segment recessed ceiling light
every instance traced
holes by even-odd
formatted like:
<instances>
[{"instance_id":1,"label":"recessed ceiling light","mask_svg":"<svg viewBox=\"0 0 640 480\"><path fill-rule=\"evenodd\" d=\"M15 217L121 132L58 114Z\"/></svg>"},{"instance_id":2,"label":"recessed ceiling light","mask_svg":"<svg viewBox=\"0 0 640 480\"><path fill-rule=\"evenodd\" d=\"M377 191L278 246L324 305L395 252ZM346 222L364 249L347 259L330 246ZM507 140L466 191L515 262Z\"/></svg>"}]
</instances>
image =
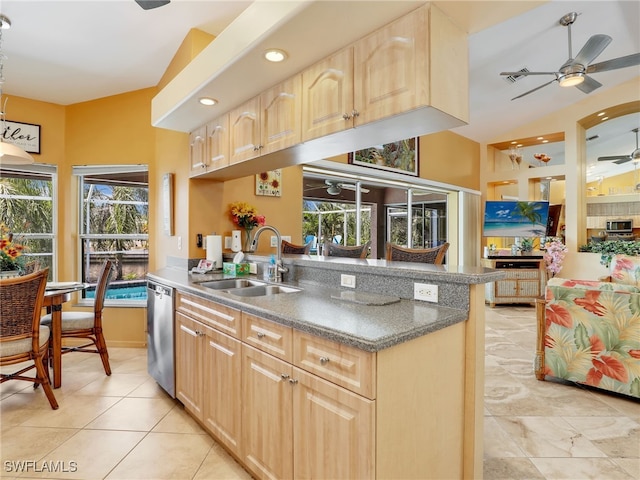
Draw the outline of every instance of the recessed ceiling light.
<instances>
[{"instance_id":1,"label":"recessed ceiling light","mask_svg":"<svg viewBox=\"0 0 640 480\"><path fill-rule=\"evenodd\" d=\"M199 101L202 105L211 106L212 106L218 103L219 102L215 99L210 97L201 97L200 99L199 97Z\"/></svg>"},{"instance_id":2,"label":"recessed ceiling light","mask_svg":"<svg viewBox=\"0 0 640 480\"><path fill-rule=\"evenodd\" d=\"M518 144L515 146L520 147L524 146L522 145L524 144Z\"/></svg>"},{"instance_id":3,"label":"recessed ceiling light","mask_svg":"<svg viewBox=\"0 0 640 480\"><path fill-rule=\"evenodd\" d=\"M548 143L549 141L545 139L546 140L542 140L542 143Z\"/></svg>"},{"instance_id":4,"label":"recessed ceiling light","mask_svg":"<svg viewBox=\"0 0 640 480\"><path fill-rule=\"evenodd\" d=\"M265 59L271 62L275 62L275 63L284 61L287 57L287 55L285 51L278 49L268 49L264 54Z\"/></svg>"},{"instance_id":5,"label":"recessed ceiling light","mask_svg":"<svg viewBox=\"0 0 640 480\"><path fill-rule=\"evenodd\" d=\"M598 113L597 116L603 116L606 112L603 111L603 112Z\"/></svg>"},{"instance_id":6,"label":"recessed ceiling light","mask_svg":"<svg viewBox=\"0 0 640 480\"><path fill-rule=\"evenodd\" d=\"M609 119L609 117L605 116L606 117L602 117L601 120L601 121L605 121Z\"/></svg>"},{"instance_id":7,"label":"recessed ceiling light","mask_svg":"<svg viewBox=\"0 0 640 480\"><path fill-rule=\"evenodd\" d=\"M541 136L536 138L538 139L536 140L542 140L545 138Z\"/></svg>"},{"instance_id":8,"label":"recessed ceiling light","mask_svg":"<svg viewBox=\"0 0 640 480\"><path fill-rule=\"evenodd\" d=\"M517 144L517 141L512 141L511 144Z\"/></svg>"}]
</instances>

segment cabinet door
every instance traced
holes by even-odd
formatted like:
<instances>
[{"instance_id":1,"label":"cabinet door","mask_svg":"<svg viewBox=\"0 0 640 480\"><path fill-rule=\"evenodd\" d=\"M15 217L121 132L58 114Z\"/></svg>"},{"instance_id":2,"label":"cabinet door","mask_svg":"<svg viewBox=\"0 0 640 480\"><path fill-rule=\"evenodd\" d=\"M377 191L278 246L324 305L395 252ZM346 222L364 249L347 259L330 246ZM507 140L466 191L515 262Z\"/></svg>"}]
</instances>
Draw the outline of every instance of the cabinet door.
<instances>
[{"instance_id":1,"label":"cabinet door","mask_svg":"<svg viewBox=\"0 0 640 480\"><path fill-rule=\"evenodd\" d=\"M356 43L354 47L354 106L358 113L355 124L364 124L410 110L423 103L428 86L429 70L427 51L427 8L421 8L380 29Z\"/></svg>"},{"instance_id":2,"label":"cabinet door","mask_svg":"<svg viewBox=\"0 0 640 480\"><path fill-rule=\"evenodd\" d=\"M230 112L230 164L234 164L240 162L256 157L260 154L261 129L260 106L260 96L257 96L238 107Z\"/></svg>"},{"instance_id":3,"label":"cabinet door","mask_svg":"<svg viewBox=\"0 0 640 480\"><path fill-rule=\"evenodd\" d=\"M212 171L229 165L229 115L227 114L213 121L206 125L206 135L207 171Z\"/></svg>"},{"instance_id":4,"label":"cabinet door","mask_svg":"<svg viewBox=\"0 0 640 480\"><path fill-rule=\"evenodd\" d=\"M294 367L294 379L298 381L293 390L294 434L294 479L367 479L374 478L375 470L375 401L369 400Z\"/></svg>"},{"instance_id":5,"label":"cabinet door","mask_svg":"<svg viewBox=\"0 0 640 480\"><path fill-rule=\"evenodd\" d=\"M241 344L238 340L207 327L204 348L204 380L205 388L203 418L204 424L210 432L234 454L239 454L241 415Z\"/></svg>"},{"instance_id":6,"label":"cabinet door","mask_svg":"<svg viewBox=\"0 0 640 480\"><path fill-rule=\"evenodd\" d=\"M175 347L176 369L176 396L190 412L197 418L202 420L203 379L202 370L202 336L204 336L204 326L176 311L175 316Z\"/></svg>"},{"instance_id":7,"label":"cabinet door","mask_svg":"<svg viewBox=\"0 0 640 480\"><path fill-rule=\"evenodd\" d=\"M354 107L353 90L353 47L348 47L306 69L302 74L302 116L303 142L347 129L353 126L352 112Z\"/></svg>"},{"instance_id":8,"label":"cabinet door","mask_svg":"<svg viewBox=\"0 0 640 480\"><path fill-rule=\"evenodd\" d=\"M301 143L301 75L295 75L286 81L263 92L261 96L261 131L262 137L260 154L265 154L280 150Z\"/></svg>"},{"instance_id":9,"label":"cabinet door","mask_svg":"<svg viewBox=\"0 0 640 480\"><path fill-rule=\"evenodd\" d=\"M293 477L292 383L290 383L292 370L291 365L243 344L242 377L243 393L242 416L242 457L245 464L258 478L268 478L289 479Z\"/></svg>"},{"instance_id":10,"label":"cabinet door","mask_svg":"<svg viewBox=\"0 0 640 480\"><path fill-rule=\"evenodd\" d=\"M190 134L189 143L190 153L189 151L190 165L190 174L194 175L202 173L206 168L206 126L202 126Z\"/></svg>"}]
</instances>

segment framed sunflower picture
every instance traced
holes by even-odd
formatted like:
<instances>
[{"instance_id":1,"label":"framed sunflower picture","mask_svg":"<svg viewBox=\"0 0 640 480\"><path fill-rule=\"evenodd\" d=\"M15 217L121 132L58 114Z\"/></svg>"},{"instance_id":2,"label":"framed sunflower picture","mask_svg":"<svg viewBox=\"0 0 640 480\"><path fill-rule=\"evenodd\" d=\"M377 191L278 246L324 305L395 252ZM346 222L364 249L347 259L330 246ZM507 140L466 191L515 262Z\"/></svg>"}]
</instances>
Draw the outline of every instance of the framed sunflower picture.
<instances>
[{"instance_id":1,"label":"framed sunflower picture","mask_svg":"<svg viewBox=\"0 0 640 480\"><path fill-rule=\"evenodd\" d=\"M281 196L282 182L282 176L280 168L275 170L262 172L256 175L256 196L272 196L277 197Z\"/></svg>"}]
</instances>

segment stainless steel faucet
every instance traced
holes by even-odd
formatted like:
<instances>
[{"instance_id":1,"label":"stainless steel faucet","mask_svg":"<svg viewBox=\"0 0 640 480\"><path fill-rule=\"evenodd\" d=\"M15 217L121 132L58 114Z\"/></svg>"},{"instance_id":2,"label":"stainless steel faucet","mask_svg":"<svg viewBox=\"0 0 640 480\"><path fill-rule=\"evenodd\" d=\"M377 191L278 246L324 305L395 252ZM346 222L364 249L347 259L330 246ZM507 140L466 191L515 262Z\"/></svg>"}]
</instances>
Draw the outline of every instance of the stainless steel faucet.
<instances>
[{"instance_id":1,"label":"stainless steel faucet","mask_svg":"<svg viewBox=\"0 0 640 480\"><path fill-rule=\"evenodd\" d=\"M277 239L277 246L276 275L276 282L282 282L282 274L288 272L288 268L283 266L281 254L282 249L281 244L282 242L281 235L278 230L274 227L269 225L264 225L256 230L251 244L249 250L251 252L255 252L258 242L260 236L263 231L268 230L272 231L276 235Z\"/></svg>"}]
</instances>

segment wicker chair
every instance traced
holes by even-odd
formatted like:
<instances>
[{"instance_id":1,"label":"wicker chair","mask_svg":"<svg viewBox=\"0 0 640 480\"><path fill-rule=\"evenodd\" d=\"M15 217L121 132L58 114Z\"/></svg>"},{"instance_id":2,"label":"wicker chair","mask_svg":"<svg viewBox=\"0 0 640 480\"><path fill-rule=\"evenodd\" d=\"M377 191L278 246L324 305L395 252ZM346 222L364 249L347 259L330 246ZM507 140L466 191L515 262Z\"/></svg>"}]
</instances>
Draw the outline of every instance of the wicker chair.
<instances>
[{"instance_id":1,"label":"wicker chair","mask_svg":"<svg viewBox=\"0 0 640 480\"><path fill-rule=\"evenodd\" d=\"M312 246L312 242L306 243L308 244L302 246L293 244L284 240L282 240L281 246L282 254L304 254L308 255Z\"/></svg>"},{"instance_id":2,"label":"wicker chair","mask_svg":"<svg viewBox=\"0 0 640 480\"><path fill-rule=\"evenodd\" d=\"M40 325L40 318L48 272L47 268L31 274L0 281L0 366L19 364L33 360L33 364L28 365L13 373L0 373L0 383L11 380L21 380L30 382L37 386L41 384L52 409L59 409L49 378L46 358L48 351L50 332L49 326ZM22 375L33 368L37 370L34 378Z\"/></svg>"},{"instance_id":3,"label":"wicker chair","mask_svg":"<svg viewBox=\"0 0 640 480\"><path fill-rule=\"evenodd\" d=\"M369 247L371 242L369 241L362 245L356 246L344 246L330 242L324 242L323 255L325 256L359 258L363 259L367 257Z\"/></svg>"},{"instance_id":4,"label":"wicker chair","mask_svg":"<svg viewBox=\"0 0 640 480\"><path fill-rule=\"evenodd\" d=\"M62 348L62 354L73 352L96 353L100 355L106 376L111 375L108 352L102 329L102 313L106 292L113 270L113 263L107 259L103 265L99 275L98 282L96 287L93 312L78 312L74 311L62 312L62 325L61 334L62 338L82 338L91 342L78 346L67 346ZM47 314L40 320L43 325L51 326L51 314Z\"/></svg>"},{"instance_id":5,"label":"wicker chair","mask_svg":"<svg viewBox=\"0 0 640 480\"><path fill-rule=\"evenodd\" d=\"M449 247L449 243L445 243L437 247L425 249L413 249L400 246L391 243L387 243L386 248L386 255L385 257L387 261L397 261L421 263L427 263L439 265L443 263L446 252Z\"/></svg>"}]
</instances>

